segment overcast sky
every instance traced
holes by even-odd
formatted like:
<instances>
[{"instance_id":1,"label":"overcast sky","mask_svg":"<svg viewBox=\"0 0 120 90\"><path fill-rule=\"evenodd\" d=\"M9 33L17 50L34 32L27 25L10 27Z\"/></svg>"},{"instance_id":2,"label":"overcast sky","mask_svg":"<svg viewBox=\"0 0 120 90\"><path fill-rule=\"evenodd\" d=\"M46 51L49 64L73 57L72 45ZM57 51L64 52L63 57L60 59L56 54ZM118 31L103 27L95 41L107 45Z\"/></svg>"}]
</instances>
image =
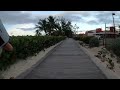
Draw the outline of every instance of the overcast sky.
<instances>
[{"instance_id":1,"label":"overcast sky","mask_svg":"<svg viewBox=\"0 0 120 90\"><path fill-rule=\"evenodd\" d=\"M102 28L104 31L105 23L107 23L107 26L111 26L112 24L112 13L113 13L117 14L113 17L115 17L115 24L118 25L120 24L120 11L0 11L0 18L2 21L10 36L11 35L33 35L35 34L35 30L33 29L37 23L39 19L44 18L45 18L51 15L56 16L62 16L66 18L67 19L71 20L73 25L76 24L77 24L78 27L79 25L79 30L78 28L79 33L81 32L85 32L87 30L93 30L97 28Z\"/></svg>"}]
</instances>

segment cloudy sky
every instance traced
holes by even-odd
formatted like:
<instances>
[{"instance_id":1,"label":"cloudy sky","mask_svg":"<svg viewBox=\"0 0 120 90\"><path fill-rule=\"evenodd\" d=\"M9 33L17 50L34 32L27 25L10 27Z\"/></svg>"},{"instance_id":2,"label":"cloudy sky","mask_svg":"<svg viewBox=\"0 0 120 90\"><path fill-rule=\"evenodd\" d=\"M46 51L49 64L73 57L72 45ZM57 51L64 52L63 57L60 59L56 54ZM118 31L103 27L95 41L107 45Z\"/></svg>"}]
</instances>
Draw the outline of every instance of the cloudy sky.
<instances>
[{"instance_id":1,"label":"cloudy sky","mask_svg":"<svg viewBox=\"0 0 120 90\"><path fill-rule=\"evenodd\" d=\"M79 33L85 32L87 30L93 30L97 28L102 28L104 31L105 24L106 22L107 26L111 26L112 24L112 13L113 13L117 14L114 16L115 20L115 24L118 25L120 24L120 11L0 11L0 18L2 21L5 27L9 34L10 35L33 35L35 34L35 30L34 29L36 23L37 25L38 20L42 18L45 18L51 15L56 16L62 16L66 18L67 19L71 20L73 25L75 24L79 27L78 32Z\"/></svg>"}]
</instances>

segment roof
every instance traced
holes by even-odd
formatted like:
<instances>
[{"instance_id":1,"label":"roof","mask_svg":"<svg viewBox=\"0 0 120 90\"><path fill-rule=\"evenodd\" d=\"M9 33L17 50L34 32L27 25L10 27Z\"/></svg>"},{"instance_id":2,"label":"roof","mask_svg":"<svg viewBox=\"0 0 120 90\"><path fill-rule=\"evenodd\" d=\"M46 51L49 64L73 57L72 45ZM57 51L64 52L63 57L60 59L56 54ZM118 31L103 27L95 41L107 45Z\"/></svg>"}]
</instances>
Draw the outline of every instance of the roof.
<instances>
[{"instance_id":1,"label":"roof","mask_svg":"<svg viewBox=\"0 0 120 90\"><path fill-rule=\"evenodd\" d=\"M114 32L106 32L106 34L114 34ZM98 34L105 34L105 30L104 32L95 33ZM115 32L115 34L120 34L117 32Z\"/></svg>"}]
</instances>

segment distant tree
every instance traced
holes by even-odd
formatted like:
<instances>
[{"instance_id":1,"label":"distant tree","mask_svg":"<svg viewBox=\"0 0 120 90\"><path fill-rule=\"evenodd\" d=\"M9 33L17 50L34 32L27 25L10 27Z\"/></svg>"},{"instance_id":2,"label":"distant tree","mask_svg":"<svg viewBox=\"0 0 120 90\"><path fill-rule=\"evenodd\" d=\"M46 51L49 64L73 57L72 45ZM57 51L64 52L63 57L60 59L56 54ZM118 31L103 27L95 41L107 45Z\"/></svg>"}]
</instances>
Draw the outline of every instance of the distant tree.
<instances>
[{"instance_id":1,"label":"distant tree","mask_svg":"<svg viewBox=\"0 0 120 90\"><path fill-rule=\"evenodd\" d=\"M72 25L70 21L65 19L66 18L58 18L51 16L47 17L49 18L44 19L40 19L36 26L37 31L36 29L36 35L41 35L41 33L39 32L44 31L46 35L59 36L63 36L72 37L73 33L72 29Z\"/></svg>"},{"instance_id":2,"label":"distant tree","mask_svg":"<svg viewBox=\"0 0 120 90\"><path fill-rule=\"evenodd\" d=\"M50 35L55 31L57 30L57 26L56 22L57 22L56 18L52 16L50 16L47 18L48 22L48 26L49 30L48 28L49 35Z\"/></svg>"},{"instance_id":3,"label":"distant tree","mask_svg":"<svg viewBox=\"0 0 120 90\"><path fill-rule=\"evenodd\" d=\"M36 31L36 34L34 35L39 36L41 35L41 33L38 28Z\"/></svg>"},{"instance_id":4,"label":"distant tree","mask_svg":"<svg viewBox=\"0 0 120 90\"><path fill-rule=\"evenodd\" d=\"M46 35L48 31L48 29L47 31L48 27L46 19L40 19L35 28L38 29L36 31L36 35L40 35L40 32L43 31L44 31Z\"/></svg>"},{"instance_id":5,"label":"distant tree","mask_svg":"<svg viewBox=\"0 0 120 90\"><path fill-rule=\"evenodd\" d=\"M74 34L77 34L77 29L79 29L79 28L76 23L73 27L73 30Z\"/></svg>"},{"instance_id":6,"label":"distant tree","mask_svg":"<svg viewBox=\"0 0 120 90\"><path fill-rule=\"evenodd\" d=\"M61 27L65 35L65 36L70 37L72 37L73 33L72 29L72 25L70 21L69 21L64 18L62 18L61 21Z\"/></svg>"}]
</instances>

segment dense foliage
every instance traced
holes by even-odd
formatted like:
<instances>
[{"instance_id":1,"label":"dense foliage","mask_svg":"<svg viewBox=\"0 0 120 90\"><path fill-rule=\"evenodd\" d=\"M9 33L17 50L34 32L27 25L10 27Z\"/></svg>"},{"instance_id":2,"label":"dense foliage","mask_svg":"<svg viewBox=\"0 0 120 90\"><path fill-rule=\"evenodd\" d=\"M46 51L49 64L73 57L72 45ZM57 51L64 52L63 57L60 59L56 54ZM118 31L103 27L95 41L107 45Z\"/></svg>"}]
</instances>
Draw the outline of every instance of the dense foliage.
<instances>
[{"instance_id":1,"label":"dense foliage","mask_svg":"<svg viewBox=\"0 0 120 90\"><path fill-rule=\"evenodd\" d=\"M87 36L83 37L81 36L79 37L74 37L75 40L79 40L85 42L83 43L89 44L90 39L94 36Z\"/></svg>"},{"instance_id":2,"label":"dense foliage","mask_svg":"<svg viewBox=\"0 0 120 90\"><path fill-rule=\"evenodd\" d=\"M94 37L90 39L89 43L89 47L98 47L99 45L99 39L95 37Z\"/></svg>"},{"instance_id":3,"label":"dense foliage","mask_svg":"<svg viewBox=\"0 0 120 90\"><path fill-rule=\"evenodd\" d=\"M36 36L37 36L41 35L41 31L44 31L46 35L55 36L63 36L72 37L73 33L72 28L73 30L73 27L71 21L67 20L66 19L62 17L63 18L58 18L51 16L47 17L49 18L40 19L36 25Z\"/></svg>"},{"instance_id":4,"label":"dense foliage","mask_svg":"<svg viewBox=\"0 0 120 90\"><path fill-rule=\"evenodd\" d=\"M106 48L111 51L119 57L120 57L120 38L117 38L117 39L110 41L112 42L108 45L107 46Z\"/></svg>"},{"instance_id":5,"label":"dense foliage","mask_svg":"<svg viewBox=\"0 0 120 90\"><path fill-rule=\"evenodd\" d=\"M13 52L9 52L3 51L0 58L0 70L4 70L12 64L17 60L21 59L25 59L29 56L31 56L35 55L41 51L41 50L45 50L44 49L56 44L56 43L60 42L60 41L65 39L65 37L59 36L12 36L11 39L10 43L11 43L14 48L14 51Z\"/></svg>"}]
</instances>

